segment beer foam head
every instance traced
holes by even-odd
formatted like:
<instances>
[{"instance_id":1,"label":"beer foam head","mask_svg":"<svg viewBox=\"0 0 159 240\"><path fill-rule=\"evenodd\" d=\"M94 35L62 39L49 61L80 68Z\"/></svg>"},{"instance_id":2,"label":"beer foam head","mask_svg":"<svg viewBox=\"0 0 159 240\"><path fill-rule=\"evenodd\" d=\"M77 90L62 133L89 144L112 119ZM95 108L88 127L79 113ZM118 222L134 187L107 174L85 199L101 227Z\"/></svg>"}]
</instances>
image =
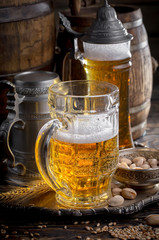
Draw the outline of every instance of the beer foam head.
<instances>
[{"instance_id":1,"label":"beer foam head","mask_svg":"<svg viewBox=\"0 0 159 240\"><path fill-rule=\"evenodd\" d=\"M118 131L118 122L116 116L114 115L112 120L112 116L110 121L105 115L101 114L102 115L84 116L78 116L74 119L72 123L68 124L68 125L67 129L61 129L57 131L57 139L61 141L72 143L82 144L91 143L96 143L108 140L113 137L117 135Z\"/></svg>"},{"instance_id":2,"label":"beer foam head","mask_svg":"<svg viewBox=\"0 0 159 240\"><path fill-rule=\"evenodd\" d=\"M84 58L87 58L92 60L103 61L108 61L112 60L112 61L124 59L129 58L131 57L130 48L130 41L128 42L121 43L115 44L94 44L83 42L84 50Z\"/></svg>"}]
</instances>

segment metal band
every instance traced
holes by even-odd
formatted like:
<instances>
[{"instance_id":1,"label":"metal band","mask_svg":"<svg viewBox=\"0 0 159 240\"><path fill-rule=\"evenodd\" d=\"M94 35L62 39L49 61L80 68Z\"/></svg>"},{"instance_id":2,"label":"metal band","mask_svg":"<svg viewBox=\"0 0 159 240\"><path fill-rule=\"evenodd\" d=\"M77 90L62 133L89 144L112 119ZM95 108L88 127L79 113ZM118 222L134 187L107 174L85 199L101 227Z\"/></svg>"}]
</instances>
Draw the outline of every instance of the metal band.
<instances>
[{"instance_id":1,"label":"metal band","mask_svg":"<svg viewBox=\"0 0 159 240\"><path fill-rule=\"evenodd\" d=\"M50 65L51 66L52 66L53 58L52 59L36 67L31 68L23 69L23 73L25 71L31 71L42 70L46 68L46 67ZM11 78L20 73L21 71L17 72L3 74L0 74L0 82L2 78L2 80L5 78L11 77Z\"/></svg>"},{"instance_id":2,"label":"metal band","mask_svg":"<svg viewBox=\"0 0 159 240\"><path fill-rule=\"evenodd\" d=\"M48 87L46 88L19 88L17 87L16 89L17 93L22 95L29 96L40 96L46 94L48 94Z\"/></svg>"},{"instance_id":3,"label":"metal band","mask_svg":"<svg viewBox=\"0 0 159 240\"><path fill-rule=\"evenodd\" d=\"M148 46L148 41L146 41L148 40L144 41L138 44L132 45L131 46L131 51L134 51L139 50Z\"/></svg>"},{"instance_id":4,"label":"metal band","mask_svg":"<svg viewBox=\"0 0 159 240\"><path fill-rule=\"evenodd\" d=\"M16 162L18 162L17 159L21 161L19 162L22 162L22 160L32 161L31 162L35 159L35 153L33 152L34 153L31 152L19 151L13 148L12 148L14 155L16 159Z\"/></svg>"},{"instance_id":5,"label":"metal band","mask_svg":"<svg viewBox=\"0 0 159 240\"><path fill-rule=\"evenodd\" d=\"M137 21L123 23L123 26L127 29L135 28L141 26L143 22L141 17L140 19L136 20Z\"/></svg>"},{"instance_id":6,"label":"metal band","mask_svg":"<svg viewBox=\"0 0 159 240\"><path fill-rule=\"evenodd\" d=\"M145 121L141 123L136 126L132 127L131 128L132 133L138 130L145 128L147 123L147 120L145 120Z\"/></svg>"},{"instance_id":7,"label":"metal band","mask_svg":"<svg viewBox=\"0 0 159 240\"><path fill-rule=\"evenodd\" d=\"M53 12L53 5L52 0L47 0L45 1L33 4L23 5L15 7L16 6L12 7L0 8L0 23L14 22L19 21L36 18L42 16L49 14L52 12Z\"/></svg>"},{"instance_id":8,"label":"metal band","mask_svg":"<svg viewBox=\"0 0 159 240\"><path fill-rule=\"evenodd\" d=\"M19 117L25 121L28 120L42 120L51 119L50 114L51 113L38 114L40 113L35 113L33 114L19 114Z\"/></svg>"},{"instance_id":9,"label":"metal band","mask_svg":"<svg viewBox=\"0 0 159 240\"><path fill-rule=\"evenodd\" d=\"M143 110L148 107L150 107L150 99L148 100L142 104L135 107L131 107L129 110L130 114L138 113L139 112Z\"/></svg>"}]
</instances>

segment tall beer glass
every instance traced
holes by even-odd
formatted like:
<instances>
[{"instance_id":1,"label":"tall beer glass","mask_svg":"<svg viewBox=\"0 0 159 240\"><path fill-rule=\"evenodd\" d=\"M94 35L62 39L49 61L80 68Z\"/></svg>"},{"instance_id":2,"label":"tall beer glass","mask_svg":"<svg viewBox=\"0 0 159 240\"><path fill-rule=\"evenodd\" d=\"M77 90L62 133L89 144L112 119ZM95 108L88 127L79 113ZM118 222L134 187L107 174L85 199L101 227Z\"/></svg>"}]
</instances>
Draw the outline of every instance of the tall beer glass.
<instances>
[{"instance_id":1,"label":"tall beer glass","mask_svg":"<svg viewBox=\"0 0 159 240\"><path fill-rule=\"evenodd\" d=\"M84 42L83 43L84 48L83 63L86 74L86 79L93 79L97 81L105 81L114 84L119 87L120 95L120 100L119 123L119 145L120 149L133 147L133 142L131 132L130 120L129 107L129 83L130 81L129 76L129 72L131 65L130 40L128 42L113 44L92 44Z\"/></svg>"},{"instance_id":2,"label":"tall beer glass","mask_svg":"<svg viewBox=\"0 0 159 240\"><path fill-rule=\"evenodd\" d=\"M40 173L49 186L53 188L56 193L57 202L66 207L75 208L90 208L92 207L106 205L108 197L111 195L110 185L113 174L116 169L118 161L118 151L119 147L118 140L118 126L119 90L115 85L100 81L75 80L62 82L50 86L49 90L48 101L52 120L43 126L38 135L35 148L35 152L36 162Z\"/></svg>"}]
</instances>

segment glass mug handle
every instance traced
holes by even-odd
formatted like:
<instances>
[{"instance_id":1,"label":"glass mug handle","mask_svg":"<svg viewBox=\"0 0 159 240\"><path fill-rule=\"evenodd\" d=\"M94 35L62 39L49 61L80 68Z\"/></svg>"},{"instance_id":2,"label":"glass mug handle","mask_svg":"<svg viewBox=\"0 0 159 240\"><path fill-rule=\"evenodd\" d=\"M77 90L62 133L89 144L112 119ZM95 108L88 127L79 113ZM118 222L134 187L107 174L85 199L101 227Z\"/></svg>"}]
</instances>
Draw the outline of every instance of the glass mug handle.
<instances>
[{"instance_id":1,"label":"glass mug handle","mask_svg":"<svg viewBox=\"0 0 159 240\"><path fill-rule=\"evenodd\" d=\"M56 178L51 171L49 165L49 153L50 143L51 137L55 134L58 129L62 127L62 123L57 119L53 119L55 120L52 120L43 125L38 134L37 139L35 145L35 157L37 166L40 173L43 178L52 189L54 189L54 191L60 193L60 195L66 196L67 198L71 198L71 194L68 188L61 187L60 184L57 183Z\"/></svg>"}]
</instances>

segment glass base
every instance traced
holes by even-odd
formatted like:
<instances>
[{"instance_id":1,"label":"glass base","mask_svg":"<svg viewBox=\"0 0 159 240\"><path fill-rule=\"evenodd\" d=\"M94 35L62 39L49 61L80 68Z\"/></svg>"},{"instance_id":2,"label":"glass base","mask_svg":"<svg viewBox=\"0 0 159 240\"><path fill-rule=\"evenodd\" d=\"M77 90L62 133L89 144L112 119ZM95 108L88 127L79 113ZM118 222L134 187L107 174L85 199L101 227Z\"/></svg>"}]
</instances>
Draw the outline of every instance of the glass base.
<instances>
[{"instance_id":1,"label":"glass base","mask_svg":"<svg viewBox=\"0 0 159 240\"><path fill-rule=\"evenodd\" d=\"M74 209L84 209L95 208L106 207L108 206L108 202L107 201L110 196L110 194L106 193L103 194L99 196L87 197L78 197L70 199L66 199L61 196L62 195L56 194L56 199L59 205L60 204L62 208L63 207Z\"/></svg>"}]
</instances>

